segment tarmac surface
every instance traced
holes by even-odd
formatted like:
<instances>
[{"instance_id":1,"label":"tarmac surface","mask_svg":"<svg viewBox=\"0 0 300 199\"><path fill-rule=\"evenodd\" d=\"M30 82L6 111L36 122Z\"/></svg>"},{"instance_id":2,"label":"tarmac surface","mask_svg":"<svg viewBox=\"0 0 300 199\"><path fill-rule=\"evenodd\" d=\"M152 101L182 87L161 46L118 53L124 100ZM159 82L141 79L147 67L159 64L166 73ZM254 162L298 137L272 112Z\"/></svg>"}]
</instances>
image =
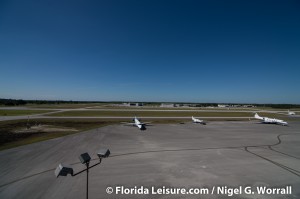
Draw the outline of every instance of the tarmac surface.
<instances>
[{"instance_id":1,"label":"tarmac surface","mask_svg":"<svg viewBox=\"0 0 300 199\"><path fill-rule=\"evenodd\" d=\"M211 122L206 125L188 123L182 124L154 124L142 132L138 128L119 125L113 125L51 140L6 150L0 152L0 198L67 198L86 198L86 172L73 177L69 176L56 178L53 172L60 162L72 166L75 173L85 168L79 161L78 156L83 153L88 152L93 159L91 166L99 161L96 155L99 148L109 148L111 152L110 157L102 160L101 165L91 168L89 174L89 198L243 198L300 198L300 122L291 122L288 127L276 125L261 124L253 121L245 122ZM185 188L189 190L193 188L199 188L199 194L158 194L152 191L152 186L156 192L159 188ZM257 194L257 187L285 188L291 185L291 193L283 194ZM122 186L126 188L133 188L131 194L116 194L116 188ZM236 193L230 196L230 188L237 188ZM249 186L254 193L247 194L245 188ZM106 193L107 187L112 187L113 194ZM143 189L146 194L133 194ZM220 188L229 191L221 193Z\"/></svg>"}]
</instances>

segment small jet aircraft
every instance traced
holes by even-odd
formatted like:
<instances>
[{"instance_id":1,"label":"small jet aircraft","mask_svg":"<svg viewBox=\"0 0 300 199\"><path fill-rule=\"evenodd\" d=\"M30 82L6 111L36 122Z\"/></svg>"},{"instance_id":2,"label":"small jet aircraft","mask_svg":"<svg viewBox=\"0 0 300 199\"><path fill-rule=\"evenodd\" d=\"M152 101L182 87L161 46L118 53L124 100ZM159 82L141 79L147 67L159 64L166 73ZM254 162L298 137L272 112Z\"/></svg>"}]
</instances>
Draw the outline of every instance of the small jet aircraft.
<instances>
[{"instance_id":1,"label":"small jet aircraft","mask_svg":"<svg viewBox=\"0 0 300 199\"><path fill-rule=\"evenodd\" d=\"M192 116L192 119L193 123L199 123L205 125L207 124L202 120L195 118Z\"/></svg>"},{"instance_id":2,"label":"small jet aircraft","mask_svg":"<svg viewBox=\"0 0 300 199\"><path fill-rule=\"evenodd\" d=\"M148 123L144 123L140 121L136 116L133 120L133 123L123 123L126 125L135 126L139 128L141 130L146 130L146 126L149 122Z\"/></svg>"},{"instance_id":3,"label":"small jet aircraft","mask_svg":"<svg viewBox=\"0 0 300 199\"><path fill-rule=\"evenodd\" d=\"M262 123L277 124L285 126L289 125L288 124L288 123L282 120L276 119L274 117L274 119L266 117L260 117L256 112L254 117L257 119L262 120Z\"/></svg>"},{"instance_id":4,"label":"small jet aircraft","mask_svg":"<svg viewBox=\"0 0 300 199\"><path fill-rule=\"evenodd\" d=\"M295 112L290 112L292 111L288 110L288 115L295 115Z\"/></svg>"}]
</instances>

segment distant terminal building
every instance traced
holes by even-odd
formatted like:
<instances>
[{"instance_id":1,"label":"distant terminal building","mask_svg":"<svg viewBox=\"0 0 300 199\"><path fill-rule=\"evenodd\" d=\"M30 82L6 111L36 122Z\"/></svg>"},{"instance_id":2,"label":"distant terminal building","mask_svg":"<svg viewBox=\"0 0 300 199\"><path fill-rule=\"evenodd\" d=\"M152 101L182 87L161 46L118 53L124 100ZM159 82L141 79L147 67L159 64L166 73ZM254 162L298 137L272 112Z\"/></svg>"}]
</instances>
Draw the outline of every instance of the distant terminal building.
<instances>
[{"instance_id":1,"label":"distant terminal building","mask_svg":"<svg viewBox=\"0 0 300 199\"><path fill-rule=\"evenodd\" d=\"M236 108L238 107L251 108L256 106L253 105L247 105L233 104L230 105L226 104L218 104L218 107L221 108L228 108L232 107Z\"/></svg>"},{"instance_id":2,"label":"distant terminal building","mask_svg":"<svg viewBox=\"0 0 300 199\"><path fill-rule=\"evenodd\" d=\"M250 108L256 107L257 106L251 105L243 105L243 107Z\"/></svg>"},{"instance_id":3,"label":"distant terminal building","mask_svg":"<svg viewBox=\"0 0 300 199\"><path fill-rule=\"evenodd\" d=\"M229 107L229 105L223 104L218 104L218 107L221 108L225 108Z\"/></svg>"},{"instance_id":4,"label":"distant terminal building","mask_svg":"<svg viewBox=\"0 0 300 199\"><path fill-rule=\"evenodd\" d=\"M184 104L180 107L187 108L192 106L189 104Z\"/></svg>"},{"instance_id":5,"label":"distant terminal building","mask_svg":"<svg viewBox=\"0 0 300 199\"><path fill-rule=\"evenodd\" d=\"M232 107L238 108L236 107L241 107L241 105L237 104L236 105L232 105Z\"/></svg>"},{"instance_id":6,"label":"distant terminal building","mask_svg":"<svg viewBox=\"0 0 300 199\"><path fill-rule=\"evenodd\" d=\"M163 103L160 105L160 107L171 108L176 106L173 104L167 104Z\"/></svg>"},{"instance_id":7,"label":"distant terminal building","mask_svg":"<svg viewBox=\"0 0 300 199\"><path fill-rule=\"evenodd\" d=\"M134 106L139 107L137 106L142 106L145 104L141 103L123 103L123 106Z\"/></svg>"}]
</instances>

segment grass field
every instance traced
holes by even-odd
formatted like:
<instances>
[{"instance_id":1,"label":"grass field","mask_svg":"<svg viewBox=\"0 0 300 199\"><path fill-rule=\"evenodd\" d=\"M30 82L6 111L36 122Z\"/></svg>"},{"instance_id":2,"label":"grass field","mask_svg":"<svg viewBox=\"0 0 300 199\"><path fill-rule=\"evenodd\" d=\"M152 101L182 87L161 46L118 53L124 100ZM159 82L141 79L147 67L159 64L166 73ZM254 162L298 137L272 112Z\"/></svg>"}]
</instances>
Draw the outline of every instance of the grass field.
<instances>
[{"instance_id":1,"label":"grass field","mask_svg":"<svg viewBox=\"0 0 300 199\"><path fill-rule=\"evenodd\" d=\"M29 126L33 126L37 123L43 125L50 125L56 128L66 128L75 129L78 131L70 131L44 132L39 132L27 130L26 133L16 133L16 130L25 129L27 128L27 120L8 121L4 121L0 122L0 150L2 150L19 146L33 143L46 140L68 135L80 132L91 129L97 128L116 123L120 123L121 122L116 120L112 121L105 120L77 119L37 119L29 122Z\"/></svg>"},{"instance_id":2,"label":"grass field","mask_svg":"<svg viewBox=\"0 0 300 199\"><path fill-rule=\"evenodd\" d=\"M131 119L87 119L89 118L81 119L70 119L58 118L54 119L31 119L28 126L28 119L11 121L0 121L0 150L2 150L19 146L33 143L59 137L69 135L91 129L97 128L113 124L120 124L121 121L126 122L131 122ZM17 116L38 114L45 113L49 116L61 117L65 116L68 117L135 117L133 116L142 117L189 117L193 116L201 119L201 117L211 117L208 122L220 120L225 121L231 121L244 120L246 119L232 118L229 117L246 117L252 118L254 115L252 111L246 112L237 112L233 110L228 112L223 110L215 109L210 109L210 111L199 111L191 109L186 109L190 111L185 111L181 109L171 108L170 109L175 111L163 111L166 109L153 111L147 108L144 112L141 108L131 108L124 110L124 107L119 107L112 110L78 110L70 111L68 110L61 112L50 114L51 110L10 110L4 109L0 110L0 116ZM259 115L263 117L282 119L286 121L299 121L299 118L294 118L274 113L260 112ZM176 123L191 122L191 119L168 119L170 118L158 119L148 119L148 121L152 121L154 125L158 123ZM44 131L34 130L34 126L40 126L38 125L45 126L49 125L57 129L62 128L67 128L63 131L52 131L42 130ZM74 108L73 104L63 104L63 106L47 105L52 108ZM80 106L76 106L76 108L82 108L87 106L80 103ZM228 117L224 119L218 119L212 117ZM27 130L20 133L18 132L21 128ZM37 108L48 108L42 105ZM99 106L99 104L94 104L92 105ZM25 129L30 126L32 128ZM90 106L91 104L86 104Z\"/></svg>"},{"instance_id":3,"label":"grass field","mask_svg":"<svg viewBox=\"0 0 300 199\"><path fill-rule=\"evenodd\" d=\"M138 110L160 110L175 110L173 111L180 110L202 110L219 111L254 111L258 109L252 108L215 108L197 107L171 107L147 106L138 107L132 106L133 107L123 106L92 106L94 107L89 107L87 108L91 110L96 109L119 109Z\"/></svg>"},{"instance_id":4,"label":"grass field","mask_svg":"<svg viewBox=\"0 0 300 199\"><path fill-rule=\"evenodd\" d=\"M28 115L39 114L51 112L52 111L44 110L6 110L2 109L1 111L0 109L0 116L17 116Z\"/></svg>"},{"instance_id":5,"label":"grass field","mask_svg":"<svg viewBox=\"0 0 300 199\"><path fill-rule=\"evenodd\" d=\"M162 111L137 111L132 110L128 111L68 111L57 113L52 114L48 114L46 115L53 116L83 116L81 117L87 116L94 117L99 116L106 117L104 116L110 117L108 116L114 117L112 116L127 117L135 117L133 116L142 117L192 117L190 116L199 117L253 117L253 113L241 112L200 112L194 111L196 112L186 111L188 112L182 111L177 111L179 112L174 111L170 112Z\"/></svg>"},{"instance_id":6,"label":"grass field","mask_svg":"<svg viewBox=\"0 0 300 199\"><path fill-rule=\"evenodd\" d=\"M60 109L64 109L81 108L91 108L95 106L100 107L104 106L106 104L104 103L88 103L86 104L29 104L25 105L25 107L32 108L47 108Z\"/></svg>"}]
</instances>

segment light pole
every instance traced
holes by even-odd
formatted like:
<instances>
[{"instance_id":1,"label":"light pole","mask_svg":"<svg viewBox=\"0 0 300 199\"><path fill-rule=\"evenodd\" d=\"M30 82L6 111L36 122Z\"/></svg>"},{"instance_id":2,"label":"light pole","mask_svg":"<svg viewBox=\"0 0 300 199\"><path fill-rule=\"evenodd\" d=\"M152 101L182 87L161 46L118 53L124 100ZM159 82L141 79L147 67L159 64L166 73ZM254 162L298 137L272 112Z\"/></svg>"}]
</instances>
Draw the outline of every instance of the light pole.
<instances>
[{"instance_id":1,"label":"light pole","mask_svg":"<svg viewBox=\"0 0 300 199\"><path fill-rule=\"evenodd\" d=\"M100 149L97 154L97 155L99 158L99 162L91 166L89 166L89 165L91 158L88 153L84 153L79 156L81 163L86 165L86 169L84 169L74 174L73 168L67 165L59 164L55 171L55 175L58 179L59 176L66 176L69 174L73 177L85 171L87 172L87 176L86 191L86 199L88 199L88 183L89 169L90 169L100 164L102 160L102 158L107 158L110 154L110 153L109 149Z\"/></svg>"}]
</instances>

